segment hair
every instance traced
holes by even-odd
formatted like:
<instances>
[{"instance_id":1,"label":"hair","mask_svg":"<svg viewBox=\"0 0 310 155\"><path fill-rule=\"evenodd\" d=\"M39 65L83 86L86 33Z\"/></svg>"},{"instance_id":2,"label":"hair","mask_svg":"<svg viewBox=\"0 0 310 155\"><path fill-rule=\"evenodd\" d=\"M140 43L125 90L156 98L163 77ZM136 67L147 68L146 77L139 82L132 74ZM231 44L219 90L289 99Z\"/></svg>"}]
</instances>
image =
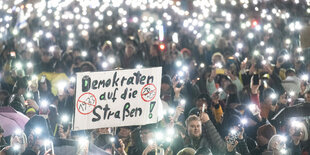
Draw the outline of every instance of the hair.
<instances>
[{"instance_id":1,"label":"hair","mask_svg":"<svg viewBox=\"0 0 310 155\"><path fill-rule=\"evenodd\" d=\"M184 148L177 153L177 155L195 155L196 152L193 148L187 147L185 148Z\"/></svg>"},{"instance_id":2,"label":"hair","mask_svg":"<svg viewBox=\"0 0 310 155\"><path fill-rule=\"evenodd\" d=\"M10 144L12 147L15 136L17 136L23 140L19 142L23 143L21 145L21 152L25 151L25 150L27 146L27 137L25 133L23 132L21 132L20 135L12 134L10 140Z\"/></svg>"},{"instance_id":3,"label":"hair","mask_svg":"<svg viewBox=\"0 0 310 155\"><path fill-rule=\"evenodd\" d=\"M269 141L267 150L268 149L270 151L276 151L273 149L280 150L282 149L285 148L285 143L286 143L285 141L281 141L281 137L283 136L280 135L274 135L274 137L273 135ZM276 143L280 143L276 146L278 148L272 148L275 146L272 146Z\"/></svg>"},{"instance_id":4,"label":"hair","mask_svg":"<svg viewBox=\"0 0 310 155\"><path fill-rule=\"evenodd\" d=\"M186 119L185 124L187 128L188 126L188 124L193 121L201 121L199 117L195 115L191 115Z\"/></svg>"}]
</instances>

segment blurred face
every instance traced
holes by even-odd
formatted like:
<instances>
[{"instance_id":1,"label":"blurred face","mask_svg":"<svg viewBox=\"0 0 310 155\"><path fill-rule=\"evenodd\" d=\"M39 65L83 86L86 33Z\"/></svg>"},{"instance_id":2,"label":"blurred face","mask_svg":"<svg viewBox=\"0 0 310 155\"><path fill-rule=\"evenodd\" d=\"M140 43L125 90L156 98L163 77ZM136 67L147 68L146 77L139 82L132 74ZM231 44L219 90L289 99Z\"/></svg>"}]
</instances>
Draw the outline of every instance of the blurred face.
<instances>
[{"instance_id":1,"label":"blurred face","mask_svg":"<svg viewBox=\"0 0 310 155\"><path fill-rule=\"evenodd\" d=\"M199 110L203 110L201 109L203 105L204 103L206 108L207 108L207 102L203 99L198 99L196 102L196 106Z\"/></svg>"},{"instance_id":2,"label":"blurred face","mask_svg":"<svg viewBox=\"0 0 310 155\"><path fill-rule=\"evenodd\" d=\"M41 56L41 58L42 62L46 63L50 61L50 56L49 56L45 54Z\"/></svg>"},{"instance_id":3,"label":"blurred face","mask_svg":"<svg viewBox=\"0 0 310 155\"><path fill-rule=\"evenodd\" d=\"M3 137L2 133L0 133L0 139Z\"/></svg>"},{"instance_id":4,"label":"blurred face","mask_svg":"<svg viewBox=\"0 0 310 155\"><path fill-rule=\"evenodd\" d=\"M280 96L280 103L285 104L287 104L287 97L286 93Z\"/></svg>"},{"instance_id":5,"label":"blurred face","mask_svg":"<svg viewBox=\"0 0 310 155\"><path fill-rule=\"evenodd\" d=\"M134 50L135 50L133 46L131 45L126 45L125 52L126 55L128 56L132 56L134 54Z\"/></svg>"},{"instance_id":6,"label":"blurred face","mask_svg":"<svg viewBox=\"0 0 310 155\"><path fill-rule=\"evenodd\" d=\"M131 130L127 128L120 128L120 130L118 134L118 137L122 139L130 138L129 137L131 133Z\"/></svg>"},{"instance_id":7,"label":"blurred face","mask_svg":"<svg viewBox=\"0 0 310 155\"><path fill-rule=\"evenodd\" d=\"M147 144L149 140L151 140L153 137L153 132L152 131L148 129L143 129L145 130L140 131L140 135L141 141L145 144Z\"/></svg>"},{"instance_id":8,"label":"blurred face","mask_svg":"<svg viewBox=\"0 0 310 155\"><path fill-rule=\"evenodd\" d=\"M188 135L192 138L200 138L201 134L202 134L201 125L201 121L197 120L192 120L194 121L189 122L187 129L188 131Z\"/></svg>"},{"instance_id":9,"label":"blurred face","mask_svg":"<svg viewBox=\"0 0 310 155\"><path fill-rule=\"evenodd\" d=\"M305 101L308 103L310 103L310 93L307 93L305 96Z\"/></svg>"},{"instance_id":10,"label":"blurred face","mask_svg":"<svg viewBox=\"0 0 310 155\"><path fill-rule=\"evenodd\" d=\"M170 87L169 84L163 83L161 85L161 90L164 91L168 91Z\"/></svg>"},{"instance_id":11,"label":"blurred face","mask_svg":"<svg viewBox=\"0 0 310 155\"><path fill-rule=\"evenodd\" d=\"M217 62L221 62L222 58L221 60L221 56L218 56L218 55L214 57L212 61L215 65Z\"/></svg>"},{"instance_id":12,"label":"blurred face","mask_svg":"<svg viewBox=\"0 0 310 155\"><path fill-rule=\"evenodd\" d=\"M98 131L99 134L109 134L110 132L110 128L99 128Z\"/></svg>"},{"instance_id":13,"label":"blurred face","mask_svg":"<svg viewBox=\"0 0 310 155\"><path fill-rule=\"evenodd\" d=\"M263 146L267 144L268 144L269 140L263 136L259 135L257 135L256 140L259 146Z\"/></svg>"}]
</instances>

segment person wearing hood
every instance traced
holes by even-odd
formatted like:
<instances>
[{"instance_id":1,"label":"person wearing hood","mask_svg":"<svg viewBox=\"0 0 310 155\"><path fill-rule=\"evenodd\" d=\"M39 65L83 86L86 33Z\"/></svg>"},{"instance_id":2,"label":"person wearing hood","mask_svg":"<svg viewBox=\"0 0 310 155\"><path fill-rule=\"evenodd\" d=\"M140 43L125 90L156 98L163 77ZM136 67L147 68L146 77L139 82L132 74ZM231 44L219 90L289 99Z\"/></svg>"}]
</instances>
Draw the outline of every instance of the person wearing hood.
<instances>
[{"instance_id":1,"label":"person wearing hood","mask_svg":"<svg viewBox=\"0 0 310 155\"><path fill-rule=\"evenodd\" d=\"M13 88L13 94L10 98L9 105L19 112L24 113L26 109L25 100L25 99L23 95L25 94L28 87L27 80L25 76L24 78L18 79L15 84Z\"/></svg>"},{"instance_id":2,"label":"person wearing hood","mask_svg":"<svg viewBox=\"0 0 310 155\"><path fill-rule=\"evenodd\" d=\"M284 88L286 92L295 92L295 94L299 94L301 89L300 87L301 83L301 81L297 76L295 70L293 68L289 68L288 70L287 68L285 75L286 73L286 77L285 80L282 81L282 85Z\"/></svg>"}]
</instances>

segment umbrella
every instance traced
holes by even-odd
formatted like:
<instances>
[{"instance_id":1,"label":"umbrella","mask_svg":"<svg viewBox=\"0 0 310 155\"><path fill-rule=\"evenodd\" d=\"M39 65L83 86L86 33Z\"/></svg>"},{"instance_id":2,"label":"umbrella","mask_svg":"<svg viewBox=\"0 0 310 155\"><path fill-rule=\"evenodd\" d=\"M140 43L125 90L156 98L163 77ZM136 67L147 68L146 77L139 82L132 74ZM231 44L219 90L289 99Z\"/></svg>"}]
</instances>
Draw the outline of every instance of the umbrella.
<instances>
[{"instance_id":1,"label":"umbrella","mask_svg":"<svg viewBox=\"0 0 310 155\"><path fill-rule=\"evenodd\" d=\"M303 103L292 106L284 108L275 115L271 120L273 121L280 122L285 120L286 119L293 117L303 117L310 116L310 103Z\"/></svg>"},{"instance_id":2,"label":"umbrella","mask_svg":"<svg viewBox=\"0 0 310 155\"><path fill-rule=\"evenodd\" d=\"M16 130L13 130L18 128L23 130L26 123L28 122L29 118L23 114L15 110L11 107L0 107L0 124L3 129L4 129L4 136L8 136L12 134Z\"/></svg>"}]
</instances>

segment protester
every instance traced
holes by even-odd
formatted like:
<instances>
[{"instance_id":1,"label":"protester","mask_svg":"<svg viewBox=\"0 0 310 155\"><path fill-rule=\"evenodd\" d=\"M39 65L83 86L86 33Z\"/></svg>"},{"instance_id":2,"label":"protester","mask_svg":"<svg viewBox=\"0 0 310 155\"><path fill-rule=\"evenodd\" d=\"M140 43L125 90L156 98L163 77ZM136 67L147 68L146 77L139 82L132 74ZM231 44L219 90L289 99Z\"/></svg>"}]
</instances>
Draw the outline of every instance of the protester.
<instances>
[{"instance_id":1,"label":"protester","mask_svg":"<svg viewBox=\"0 0 310 155\"><path fill-rule=\"evenodd\" d=\"M56 0L30 1L0 1L0 155L8 154L43 155L75 154L152 155L188 155L220 155L309 154L309 117L310 89L309 80L310 72L309 41L310 1L290 0L256 0L184 1L178 0L148 1L101 1L97 0L85 1ZM144 77L137 74L137 80L127 79L103 81L115 72L115 77L132 69L140 72L158 68L158 72L150 74L159 76L152 79L156 91L149 89ZM101 96L85 98L92 103L84 102L78 92L88 93L100 87L107 87L113 82L114 92L100 91ZM78 75L88 75L95 73L107 75L98 77L101 81L92 79L83 84L86 89L81 91ZM132 83L140 83L148 93L132 90ZM124 88L127 94L122 94L124 105L114 96ZM156 102L146 99L142 95L154 94ZM141 103L127 104L140 97L145 101ZM125 113L112 109L120 104ZM136 104L142 104L151 110L139 109ZM75 128L77 123L83 124L85 129ZM145 118L134 119L140 112ZM92 122L97 125L88 125L83 119ZM111 117L118 121L104 122ZM94 118L89 117L90 112L94 114ZM93 105L95 109L89 111ZM145 123L146 118L151 120Z\"/></svg>"}]
</instances>

